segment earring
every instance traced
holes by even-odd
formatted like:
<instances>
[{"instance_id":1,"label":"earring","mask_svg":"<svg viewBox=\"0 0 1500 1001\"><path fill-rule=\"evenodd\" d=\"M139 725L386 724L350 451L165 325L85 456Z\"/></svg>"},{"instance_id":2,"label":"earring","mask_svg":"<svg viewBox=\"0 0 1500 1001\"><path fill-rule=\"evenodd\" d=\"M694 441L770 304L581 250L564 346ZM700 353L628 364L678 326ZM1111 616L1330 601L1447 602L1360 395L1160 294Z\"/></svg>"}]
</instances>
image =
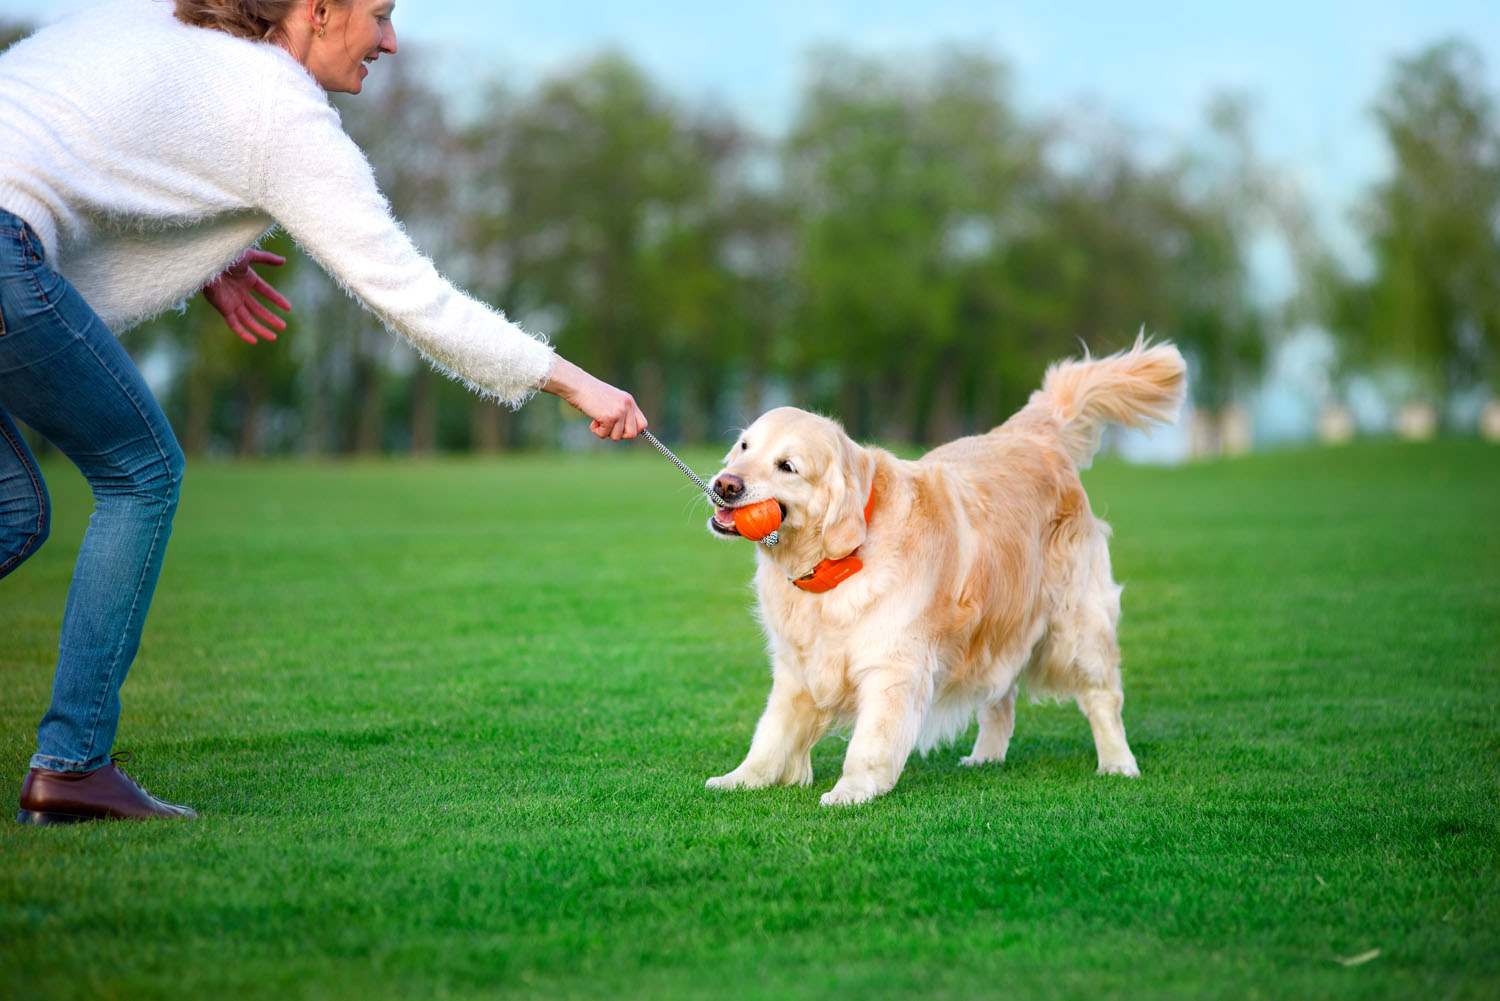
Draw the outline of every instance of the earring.
<instances>
[{"instance_id":1,"label":"earring","mask_svg":"<svg viewBox=\"0 0 1500 1001\"><path fill-rule=\"evenodd\" d=\"M325 37L326 33L326 28L320 28L317 33L317 37L321 38Z\"/></svg>"}]
</instances>

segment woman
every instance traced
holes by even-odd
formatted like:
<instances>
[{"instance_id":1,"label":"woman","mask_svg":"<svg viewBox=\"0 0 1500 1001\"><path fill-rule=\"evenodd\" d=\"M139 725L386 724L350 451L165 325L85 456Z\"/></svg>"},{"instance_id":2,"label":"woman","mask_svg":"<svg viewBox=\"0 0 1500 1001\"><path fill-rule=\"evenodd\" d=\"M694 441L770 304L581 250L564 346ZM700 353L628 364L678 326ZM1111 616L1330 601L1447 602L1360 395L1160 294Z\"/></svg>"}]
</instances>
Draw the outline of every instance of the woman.
<instances>
[{"instance_id":1,"label":"woman","mask_svg":"<svg viewBox=\"0 0 1500 1001\"><path fill-rule=\"evenodd\" d=\"M45 540L49 526L47 491L11 416L33 428L79 465L97 501L79 554L65 607L53 695L20 797L21 822L49 823L108 817L192 817L192 809L163 802L140 789L109 756L120 712L118 693L138 646L176 507L184 460L168 423L114 334L202 290L235 332L251 342L285 326L258 298L289 308L252 266L281 260L248 247L277 223L359 300L440 368L484 394L518 406L537 389L557 395L589 417L594 434L615 440L634 437L648 423L629 394L599 381L444 280L393 220L364 157L342 130L327 92L358 93L371 63L398 50L387 0L124 0L61 21L10 48L0 59L0 574L12 571Z\"/></svg>"}]
</instances>

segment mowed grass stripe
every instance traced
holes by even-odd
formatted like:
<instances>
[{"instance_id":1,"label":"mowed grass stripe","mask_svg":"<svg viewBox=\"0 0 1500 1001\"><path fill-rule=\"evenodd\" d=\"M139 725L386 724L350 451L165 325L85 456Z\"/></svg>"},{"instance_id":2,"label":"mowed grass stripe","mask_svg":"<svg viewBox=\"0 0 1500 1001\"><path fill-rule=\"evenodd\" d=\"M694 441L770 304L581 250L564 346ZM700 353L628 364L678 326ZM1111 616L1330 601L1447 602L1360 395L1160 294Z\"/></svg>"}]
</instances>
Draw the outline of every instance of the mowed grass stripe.
<instances>
[{"instance_id":1,"label":"mowed grass stripe","mask_svg":"<svg viewBox=\"0 0 1500 1001\"><path fill-rule=\"evenodd\" d=\"M199 823L0 831L0 993L65 997L823 997L851 992L880 997L1492 997L1500 981L1500 556L1500 452L1469 441L1421 447L1382 443L1158 469L1103 462L1084 475L1097 511L1115 526L1114 569L1124 588L1125 722L1144 774L1138 782L1097 778L1087 724L1072 705L1022 704L1007 764L965 770L960 746L913 758L895 791L863 809L828 811L816 799L837 777L845 742L834 733L814 750L815 786L723 796L701 784L740 760L769 685L763 642L749 613L750 547L708 538L705 503L659 455L631 445L596 455L378 463L191 465L162 585L131 681L118 745L137 752L132 775L203 810ZM17 787L48 690L63 596L88 504L72 467L50 465L55 537L31 563L0 585L0 759Z\"/></svg>"}]
</instances>

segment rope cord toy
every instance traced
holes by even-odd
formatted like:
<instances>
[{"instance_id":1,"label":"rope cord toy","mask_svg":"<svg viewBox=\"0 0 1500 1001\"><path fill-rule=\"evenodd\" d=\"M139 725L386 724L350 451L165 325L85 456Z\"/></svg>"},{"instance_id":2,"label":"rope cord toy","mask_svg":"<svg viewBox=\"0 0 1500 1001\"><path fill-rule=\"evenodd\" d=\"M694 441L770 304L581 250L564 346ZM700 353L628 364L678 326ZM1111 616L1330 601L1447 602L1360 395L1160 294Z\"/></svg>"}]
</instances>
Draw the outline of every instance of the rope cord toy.
<instances>
[{"instance_id":1,"label":"rope cord toy","mask_svg":"<svg viewBox=\"0 0 1500 1001\"><path fill-rule=\"evenodd\" d=\"M768 548L776 545L779 540L779 533L775 530L780 521L780 507L773 498L758 503L735 509L735 527L745 538L763 542ZM683 462L649 431L641 429L640 434L698 486L713 504L721 508L731 507Z\"/></svg>"}]
</instances>

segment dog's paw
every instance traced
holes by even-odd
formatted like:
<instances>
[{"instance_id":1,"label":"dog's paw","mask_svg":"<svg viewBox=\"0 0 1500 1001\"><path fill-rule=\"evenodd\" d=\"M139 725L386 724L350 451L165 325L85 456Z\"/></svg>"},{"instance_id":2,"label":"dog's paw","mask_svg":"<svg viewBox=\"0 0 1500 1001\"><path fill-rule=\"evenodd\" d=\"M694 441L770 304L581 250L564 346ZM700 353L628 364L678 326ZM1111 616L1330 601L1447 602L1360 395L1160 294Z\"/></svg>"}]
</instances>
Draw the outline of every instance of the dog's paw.
<instances>
[{"instance_id":1,"label":"dog's paw","mask_svg":"<svg viewBox=\"0 0 1500 1001\"><path fill-rule=\"evenodd\" d=\"M1098 775L1116 775L1135 778L1140 776L1140 772L1133 757L1124 760L1100 764L1097 771Z\"/></svg>"},{"instance_id":2,"label":"dog's paw","mask_svg":"<svg viewBox=\"0 0 1500 1001\"><path fill-rule=\"evenodd\" d=\"M844 806L857 805L871 800L882 791L871 784L845 778L840 779L831 790L820 797L820 803L824 806Z\"/></svg>"},{"instance_id":3,"label":"dog's paw","mask_svg":"<svg viewBox=\"0 0 1500 1001\"><path fill-rule=\"evenodd\" d=\"M998 757L992 757L979 754L970 754L960 759L960 765L966 767L974 767L989 764L1003 764L1005 760L1004 756Z\"/></svg>"},{"instance_id":4,"label":"dog's paw","mask_svg":"<svg viewBox=\"0 0 1500 1001\"><path fill-rule=\"evenodd\" d=\"M709 778L705 783L707 788L732 790L741 789L753 789L764 788L772 783L749 773L742 769L737 769L724 775Z\"/></svg>"}]
</instances>

